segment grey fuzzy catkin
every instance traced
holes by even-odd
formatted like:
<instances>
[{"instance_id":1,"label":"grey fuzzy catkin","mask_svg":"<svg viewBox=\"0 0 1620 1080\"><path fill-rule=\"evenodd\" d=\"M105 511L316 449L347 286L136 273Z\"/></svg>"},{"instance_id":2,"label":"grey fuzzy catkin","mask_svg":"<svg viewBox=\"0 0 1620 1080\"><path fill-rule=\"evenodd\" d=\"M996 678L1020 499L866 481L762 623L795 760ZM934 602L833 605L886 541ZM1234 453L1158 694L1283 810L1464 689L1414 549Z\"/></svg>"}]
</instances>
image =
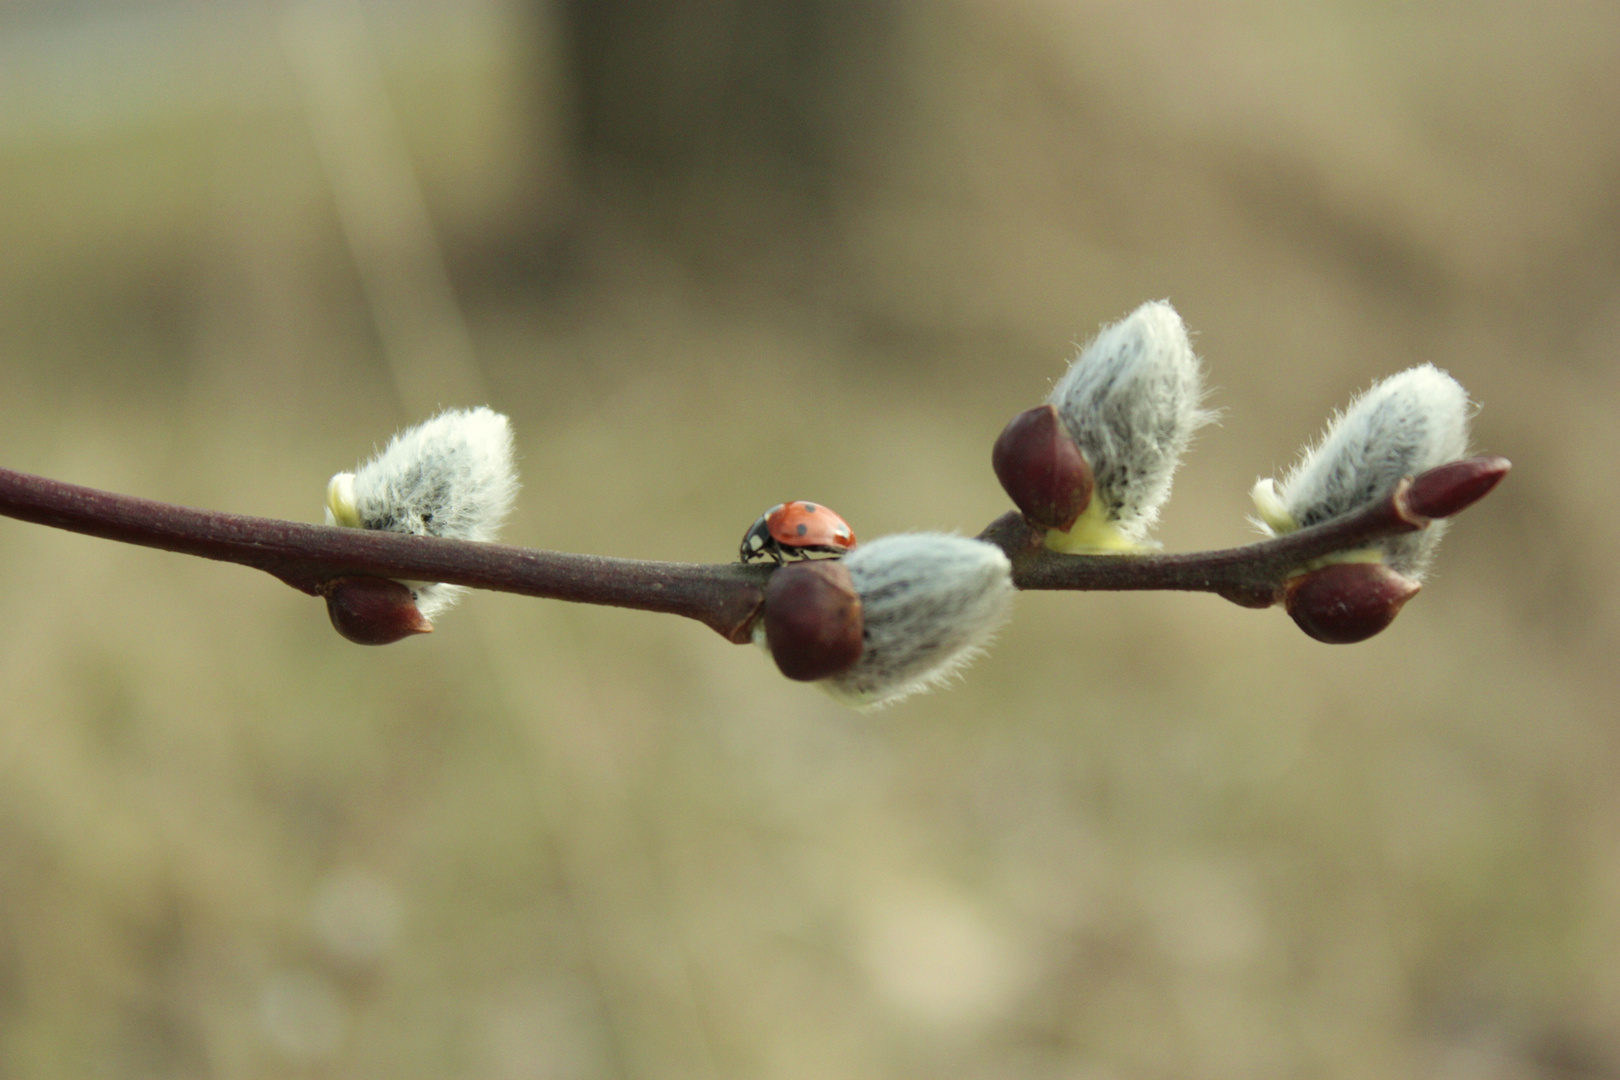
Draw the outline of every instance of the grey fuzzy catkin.
<instances>
[{"instance_id":1,"label":"grey fuzzy catkin","mask_svg":"<svg viewBox=\"0 0 1620 1080\"><path fill-rule=\"evenodd\" d=\"M1009 613L1014 592L1008 559L998 547L979 541L936 532L887 536L859 547L843 560L861 600L864 626L862 655L851 670L823 682L833 695L861 707L883 706L944 683L982 652Z\"/></svg>"},{"instance_id":2,"label":"grey fuzzy catkin","mask_svg":"<svg viewBox=\"0 0 1620 1080\"><path fill-rule=\"evenodd\" d=\"M1469 408L1467 393L1452 376L1428 363L1386 378L1361 395L1331 422L1319 443L1307 449L1280 484L1264 479L1255 486L1254 498L1261 511L1263 527L1273 534L1314 525L1360 509L1387 496L1401 479L1462 458L1467 451ZM1423 530L1381 540L1377 546L1389 567L1418 580L1426 572L1446 523L1437 520Z\"/></svg>"},{"instance_id":3,"label":"grey fuzzy catkin","mask_svg":"<svg viewBox=\"0 0 1620 1080\"><path fill-rule=\"evenodd\" d=\"M512 438L507 418L483 406L471 410L450 410L395 436L381 453L355 471L354 503L364 528L478 541L493 540L510 507L517 485L512 463Z\"/></svg>"},{"instance_id":4,"label":"grey fuzzy catkin","mask_svg":"<svg viewBox=\"0 0 1620 1080\"><path fill-rule=\"evenodd\" d=\"M494 539L510 508L518 486L513 461L513 442L508 419L484 406L471 409L446 411L395 436L384 449L352 473L338 473L328 488L327 524L347 524L375 530L486 542ZM407 582L415 594L418 608L428 619L450 605L465 591L462 587L438 583Z\"/></svg>"},{"instance_id":5,"label":"grey fuzzy catkin","mask_svg":"<svg viewBox=\"0 0 1620 1080\"><path fill-rule=\"evenodd\" d=\"M1196 430L1214 418L1200 406L1204 395L1202 373L1181 318L1166 300L1144 303L1123 320L1106 327L1082 349L1049 398L1094 471L1095 498L1126 540L1141 543L1158 518L1160 509L1169 496L1173 475Z\"/></svg>"}]
</instances>

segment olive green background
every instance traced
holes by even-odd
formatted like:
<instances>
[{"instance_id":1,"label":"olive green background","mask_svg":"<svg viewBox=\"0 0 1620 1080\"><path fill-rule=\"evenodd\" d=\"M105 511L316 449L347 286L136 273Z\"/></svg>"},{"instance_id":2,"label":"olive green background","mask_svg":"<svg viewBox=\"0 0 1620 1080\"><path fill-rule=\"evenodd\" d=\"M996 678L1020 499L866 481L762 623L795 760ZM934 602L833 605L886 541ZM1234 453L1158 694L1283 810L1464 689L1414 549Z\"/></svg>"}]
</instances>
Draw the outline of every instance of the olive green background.
<instances>
[{"instance_id":1,"label":"olive green background","mask_svg":"<svg viewBox=\"0 0 1620 1080\"><path fill-rule=\"evenodd\" d=\"M254 572L0 520L0 1077L889 1078L1591 1078L1620 1076L1620 781L1615 409L1620 402L1620 15L1614 4L1133 4L1024 0L348 4L316 3L9 4L0 8L0 465L219 510L318 521L325 480L439 405L488 403L513 419L524 487L505 538L532 546L646 558L723 562L759 511L788 497L827 501L865 538L910 528L975 532L1004 509L988 450L1007 417L1041 400L1078 342L1145 299L1170 297L1194 332L1223 419L1194 445L1159 535L1172 551L1244 543L1249 484L1286 466L1334 409L1378 377L1432 360L1479 401L1475 445L1516 462L1501 490L1457 521L1424 592L1385 635L1357 647L1319 646L1283 617L1196 595L1025 595L994 649L954 689L855 715L693 622L474 593L427 637L376 650L339 640L318 603Z\"/></svg>"}]
</instances>

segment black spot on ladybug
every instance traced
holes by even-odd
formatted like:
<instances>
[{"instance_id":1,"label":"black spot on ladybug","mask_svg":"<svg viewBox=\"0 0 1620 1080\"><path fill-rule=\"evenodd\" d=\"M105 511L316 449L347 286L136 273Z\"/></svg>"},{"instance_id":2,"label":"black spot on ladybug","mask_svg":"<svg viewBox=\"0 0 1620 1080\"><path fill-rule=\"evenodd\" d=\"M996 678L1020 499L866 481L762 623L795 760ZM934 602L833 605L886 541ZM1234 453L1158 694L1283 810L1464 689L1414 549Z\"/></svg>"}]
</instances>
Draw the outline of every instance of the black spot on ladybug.
<instances>
[{"instance_id":1,"label":"black spot on ladybug","mask_svg":"<svg viewBox=\"0 0 1620 1080\"><path fill-rule=\"evenodd\" d=\"M806 524L802 523L797 526L795 531L798 536L802 536L806 535L808 528Z\"/></svg>"},{"instance_id":2,"label":"black spot on ladybug","mask_svg":"<svg viewBox=\"0 0 1620 1080\"><path fill-rule=\"evenodd\" d=\"M817 512L818 508L815 504L807 503L803 503L804 510L809 513L813 513Z\"/></svg>"}]
</instances>

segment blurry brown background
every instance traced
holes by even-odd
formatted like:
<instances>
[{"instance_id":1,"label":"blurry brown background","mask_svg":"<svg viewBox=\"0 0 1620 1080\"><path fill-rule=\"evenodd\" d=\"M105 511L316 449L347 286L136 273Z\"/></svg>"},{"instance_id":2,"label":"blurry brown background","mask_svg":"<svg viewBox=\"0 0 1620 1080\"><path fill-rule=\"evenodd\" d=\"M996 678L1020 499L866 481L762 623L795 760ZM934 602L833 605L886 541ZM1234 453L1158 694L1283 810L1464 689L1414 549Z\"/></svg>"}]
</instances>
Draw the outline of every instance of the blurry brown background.
<instances>
[{"instance_id":1,"label":"blurry brown background","mask_svg":"<svg viewBox=\"0 0 1620 1080\"><path fill-rule=\"evenodd\" d=\"M0 8L0 464L186 504L317 521L326 478L439 405L487 402L513 417L524 482L512 542L624 556L724 561L759 510L786 497L826 499L865 537L916 527L973 532L1005 508L987 457L1002 422L1042 397L1078 341L1147 298L1171 297L1195 332L1224 420L1194 447L1160 535L1173 550L1244 542L1249 483L1286 465L1332 410L1373 379L1425 360L1449 369L1481 404L1475 442L1516 462L1511 480L1453 529L1428 588L1386 635L1356 648L1318 646L1282 617L1199 596L1034 595L960 686L869 717L848 712L693 622L477 593L423 639L372 651L339 640L318 604L260 574L0 520L0 1077L937 1078L1620 1077L1620 765L1615 548L1620 336L1620 13L1613 4L1084 4L1067 0L671 0L97 4L13 0Z\"/></svg>"}]
</instances>

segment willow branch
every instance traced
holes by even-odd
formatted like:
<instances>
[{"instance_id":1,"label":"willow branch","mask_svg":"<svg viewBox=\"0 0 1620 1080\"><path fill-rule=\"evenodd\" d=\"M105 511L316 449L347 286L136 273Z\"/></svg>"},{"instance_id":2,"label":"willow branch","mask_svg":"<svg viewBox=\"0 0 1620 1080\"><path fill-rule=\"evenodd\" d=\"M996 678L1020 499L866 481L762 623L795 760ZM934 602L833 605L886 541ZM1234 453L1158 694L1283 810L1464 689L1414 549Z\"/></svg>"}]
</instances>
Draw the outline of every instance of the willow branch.
<instances>
[{"instance_id":1,"label":"willow branch","mask_svg":"<svg viewBox=\"0 0 1620 1080\"><path fill-rule=\"evenodd\" d=\"M0 515L102 538L254 567L310 595L323 595L336 579L358 576L447 583L538 597L675 614L699 620L733 642L746 642L762 603L770 566L674 563L600 557L369 530L325 526L197 509L94 489L0 468ZM1264 607L1276 602L1288 577L1316 559L1426 526L1431 519L1449 516L1486 494L1509 468L1504 458L1476 458L1450 464L1403 483L1385 500L1356 513L1284 536L1234 549L1188 554L1065 556L1044 549L1041 534L1014 511L993 522L979 538L1000 546L1013 562L1015 584L1021 589L1207 591L1247 606Z\"/></svg>"},{"instance_id":2,"label":"willow branch","mask_svg":"<svg viewBox=\"0 0 1620 1080\"><path fill-rule=\"evenodd\" d=\"M0 514L92 536L245 565L271 574L300 591L319 596L333 580L356 575L447 583L553 599L624 607L694 617L731 640L743 640L763 597L766 569L738 564L705 565L623 559L554 552L503 545L309 524L196 509L88 488L0 468Z\"/></svg>"},{"instance_id":3,"label":"willow branch","mask_svg":"<svg viewBox=\"0 0 1620 1080\"><path fill-rule=\"evenodd\" d=\"M1013 563L1013 582L1021 589L1123 591L1128 590L1173 590L1212 592L1243 606L1264 608L1281 601L1286 580L1313 562L1333 554L1368 547L1383 538L1427 527L1434 520L1451 516L1484 497L1512 467L1505 457L1483 456L1453 462L1401 481L1385 499L1342 517L1272 539L1230 549L1185 554L1107 555L1068 555L1044 548L1044 532L1013 511L992 523L978 538L1001 546Z\"/></svg>"}]
</instances>

